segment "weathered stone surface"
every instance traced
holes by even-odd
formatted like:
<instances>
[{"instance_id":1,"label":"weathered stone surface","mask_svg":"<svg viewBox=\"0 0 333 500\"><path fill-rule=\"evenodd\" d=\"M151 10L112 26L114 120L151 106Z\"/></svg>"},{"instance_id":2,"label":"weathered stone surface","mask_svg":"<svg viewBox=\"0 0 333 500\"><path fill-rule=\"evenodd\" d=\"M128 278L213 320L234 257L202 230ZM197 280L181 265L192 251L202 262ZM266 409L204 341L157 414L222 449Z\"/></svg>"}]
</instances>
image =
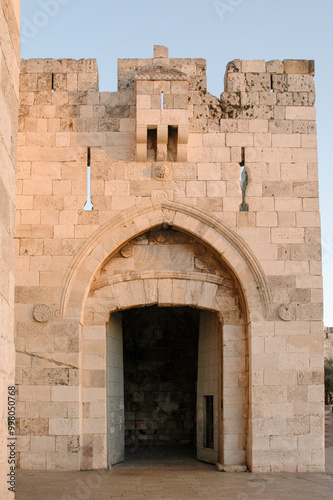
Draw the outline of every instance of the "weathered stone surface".
<instances>
[{"instance_id":1,"label":"weathered stone surface","mask_svg":"<svg viewBox=\"0 0 333 500\"><path fill-rule=\"evenodd\" d=\"M40 305L35 306L33 310L33 316L36 321L43 323L49 321L50 318L52 313L50 307L44 304L40 304Z\"/></svg>"},{"instance_id":2,"label":"weathered stone surface","mask_svg":"<svg viewBox=\"0 0 333 500\"><path fill-rule=\"evenodd\" d=\"M15 0L11 2L1 2L0 58L1 62L0 83L1 118L0 125L0 278L0 316L1 320L0 337L0 392L1 396L0 413L0 497L5 500L13 499L15 494L9 490L7 481L10 473L8 438L8 396L8 388L14 387L15 381L14 312L14 261L15 247L14 243L15 181L15 174L17 166L18 123L19 109L19 86L27 92L26 102L33 104L33 97L37 92L37 74L22 75L21 86L19 82L20 50L20 37L19 33L20 15L20 0ZM21 117L22 121L26 108L24 108Z\"/></svg>"},{"instance_id":3,"label":"weathered stone surface","mask_svg":"<svg viewBox=\"0 0 333 500\"><path fill-rule=\"evenodd\" d=\"M295 318L295 306L292 304L285 304L281 305L278 311L278 314L280 318L284 321L290 321Z\"/></svg>"},{"instance_id":4,"label":"weathered stone surface","mask_svg":"<svg viewBox=\"0 0 333 500\"><path fill-rule=\"evenodd\" d=\"M307 74L314 75L314 61L312 60L288 60L288 59L283 61L284 67L284 72L288 74Z\"/></svg>"},{"instance_id":5,"label":"weathered stone surface","mask_svg":"<svg viewBox=\"0 0 333 500\"><path fill-rule=\"evenodd\" d=\"M312 61L233 61L227 67L224 93L218 99L207 92L204 59L169 59L168 48L156 45L153 59L120 59L118 92L97 92L97 68L95 60L35 60L22 62L19 160L17 175L17 256L16 260L17 342L17 376L22 436L33 436L30 447L21 439L21 467L78 468L81 454L83 468L107 468L107 440L122 439L117 413L122 410L121 340L105 340L117 313L126 322L125 375L125 428L128 444L194 442L196 423L202 426L203 405L196 410L195 383L203 395L215 394L214 409L223 404L223 416L215 414L215 446L222 436L224 466L216 452L209 460L219 464L219 470L296 471L324 470L319 436L322 431L322 375L323 339L319 336L322 308L313 70ZM200 318L206 332L211 321L217 326L210 342L220 341L224 349L216 348L197 347ZM188 360L204 357L190 385L186 386L184 371ZM32 318L34 309L45 303L53 313L48 322L40 323ZM87 164L91 170L91 212L84 209L87 199ZM15 204L4 196L3 207L8 225ZM14 252L3 250L3 263L10 263ZM9 281L3 281L3 290L9 295ZM222 370L222 388L218 388L218 373ZM147 314L148 305L157 317Z\"/></svg>"},{"instance_id":6,"label":"weathered stone surface","mask_svg":"<svg viewBox=\"0 0 333 500\"><path fill-rule=\"evenodd\" d=\"M248 470L247 466L243 465L225 465L218 463L217 462L216 467L217 471L220 472L234 473L247 472Z\"/></svg>"}]
</instances>

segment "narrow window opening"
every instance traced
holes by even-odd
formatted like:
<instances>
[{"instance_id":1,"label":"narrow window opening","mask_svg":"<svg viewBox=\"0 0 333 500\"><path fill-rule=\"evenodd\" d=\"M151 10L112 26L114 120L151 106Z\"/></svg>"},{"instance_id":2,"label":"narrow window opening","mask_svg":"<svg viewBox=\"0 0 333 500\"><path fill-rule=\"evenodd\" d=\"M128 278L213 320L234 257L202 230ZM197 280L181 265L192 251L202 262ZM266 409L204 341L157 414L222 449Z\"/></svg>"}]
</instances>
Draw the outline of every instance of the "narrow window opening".
<instances>
[{"instance_id":1,"label":"narrow window opening","mask_svg":"<svg viewBox=\"0 0 333 500\"><path fill-rule=\"evenodd\" d=\"M241 156L242 158L240 164L241 169L240 172L240 176L239 180L242 193L242 202L239 207L239 211L243 211L247 212L248 210L248 206L245 200L246 198L246 191L248 183L248 176L245 165L245 148L242 148L241 152Z\"/></svg>"},{"instance_id":2,"label":"narrow window opening","mask_svg":"<svg viewBox=\"0 0 333 500\"><path fill-rule=\"evenodd\" d=\"M162 90L161 95L161 108L163 111L164 107L164 93Z\"/></svg>"},{"instance_id":3,"label":"narrow window opening","mask_svg":"<svg viewBox=\"0 0 333 500\"><path fill-rule=\"evenodd\" d=\"M168 126L168 133L167 154L167 161L173 162L177 161L177 155L178 133L178 127L176 126Z\"/></svg>"},{"instance_id":4,"label":"narrow window opening","mask_svg":"<svg viewBox=\"0 0 333 500\"><path fill-rule=\"evenodd\" d=\"M204 447L210 449L214 449L214 408L213 395L204 396L204 412L205 410L204 419Z\"/></svg>"},{"instance_id":5,"label":"narrow window opening","mask_svg":"<svg viewBox=\"0 0 333 500\"><path fill-rule=\"evenodd\" d=\"M157 153L157 128L155 127L153 128L148 128L147 131L147 161L156 161Z\"/></svg>"},{"instance_id":6,"label":"narrow window opening","mask_svg":"<svg viewBox=\"0 0 333 500\"><path fill-rule=\"evenodd\" d=\"M241 160L240 165L241 167L245 166L245 149L243 146L241 149Z\"/></svg>"},{"instance_id":7,"label":"narrow window opening","mask_svg":"<svg viewBox=\"0 0 333 500\"><path fill-rule=\"evenodd\" d=\"M84 206L84 210L87 211L92 211L93 209L93 205L91 199L91 169L90 165L91 163L91 149L89 146L87 149L87 200Z\"/></svg>"},{"instance_id":8,"label":"narrow window opening","mask_svg":"<svg viewBox=\"0 0 333 500\"><path fill-rule=\"evenodd\" d=\"M52 73L51 78L51 91L54 92L54 73Z\"/></svg>"},{"instance_id":9,"label":"narrow window opening","mask_svg":"<svg viewBox=\"0 0 333 500\"><path fill-rule=\"evenodd\" d=\"M89 146L87 149L87 166L90 167L91 165L91 149Z\"/></svg>"},{"instance_id":10,"label":"narrow window opening","mask_svg":"<svg viewBox=\"0 0 333 500\"><path fill-rule=\"evenodd\" d=\"M273 78L273 74L271 74L270 77L270 82L271 88L270 92L274 92L274 85Z\"/></svg>"}]
</instances>

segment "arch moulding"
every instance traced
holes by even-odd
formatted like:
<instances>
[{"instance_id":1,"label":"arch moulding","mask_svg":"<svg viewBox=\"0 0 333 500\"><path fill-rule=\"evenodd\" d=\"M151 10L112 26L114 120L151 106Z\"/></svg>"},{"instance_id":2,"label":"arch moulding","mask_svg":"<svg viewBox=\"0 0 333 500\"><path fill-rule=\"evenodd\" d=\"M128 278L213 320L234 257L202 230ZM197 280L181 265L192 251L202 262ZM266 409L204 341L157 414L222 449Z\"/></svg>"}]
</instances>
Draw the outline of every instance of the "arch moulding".
<instances>
[{"instance_id":1,"label":"arch moulding","mask_svg":"<svg viewBox=\"0 0 333 500\"><path fill-rule=\"evenodd\" d=\"M182 306L187 306L214 311L220 315L231 310L240 312L234 298L222 293L233 288L224 278L205 273L167 271L149 272L129 273L124 276L117 275L101 279L94 282L91 291L97 293L87 298L86 305L90 312L99 311L99 322L108 323L110 313L136 307L156 305L167 307ZM100 316L103 311L104 320Z\"/></svg>"},{"instance_id":2,"label":"arch moulding","mask_svg":"<svg viewBox=\"0 0 333 500\"><path fill-rule=\"evenodd\" d=\"M160 203L151 201L126 210L106 223L90 236L74 257L65 275L57 316L82 320L84 305L96 273L108 259L130 240L159 225L164 225L188 233L212 248L223 258L233 271L238 280L245 298L249 320L267 317L271 314L271 300L266 276L259 262L245 241L225 224L204 212L195 208L171 202L164 202Z\"/></svg>"}]
</instances>

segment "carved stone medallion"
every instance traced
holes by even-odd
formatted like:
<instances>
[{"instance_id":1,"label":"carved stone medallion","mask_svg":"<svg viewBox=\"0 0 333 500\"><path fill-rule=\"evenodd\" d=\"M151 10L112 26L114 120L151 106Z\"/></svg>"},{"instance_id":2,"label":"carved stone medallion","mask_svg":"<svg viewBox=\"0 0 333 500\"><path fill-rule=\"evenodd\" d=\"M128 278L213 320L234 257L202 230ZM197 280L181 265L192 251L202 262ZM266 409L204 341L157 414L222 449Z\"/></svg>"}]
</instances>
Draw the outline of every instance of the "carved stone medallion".
<instances>
[{"instance_id":1,"label":"carved stone medallion","mask_svg":"<svg viewBox=\"0 0 333 500\"><path fill-rule=\"evenodd\" d=\"M154 200L161 201L167 201L169 198L168 192L163 190L158 190L160 191L155 190L157 191L152 192L152 197Z\"/></svg>"},{"instance_id":2,"label":"carved stone medallion","mask_svg":"<svg viewBox=\"0 0 333 500\"><path fill-rule=\"evenodd\" d=\"M50 320L51 316L51 311L50 307L44 304L42 304L34 306L33 311L33 317L37 322L44 323Z\"/></svg>"},{"instance_id":3,"label":"carved stone medallion","mask_svg":"<svg viewBox=\"0 0 333 500\"><path fill-rule=\"evenodd\" d=\"M162 231L158 231L154 234L155 240L157 243L164 244L169 240L170 236L170 234L166 231L160 230Z\"/></svg>"},{"instance_id":4,"label":"carved stone medallion","mask_svg":"<svg viewBox=\"0 0 333 500\"><path fill-rule=\"evenodd\" d=\"M164 180L169 176L170 170L168 166L164 164L157 164L152 167L152 175L154 179L159 180Z\"/></svg>"},{"instance_id":5,"label":"carved stone medallion","mask_svg":"<svg viewBox=\"0 0 333 500\"><path fill-rule=\"evenodd\" d=\"M130 258L133 254L133 245L131 244L126 244L120 251L121 255L125 258Z\"/></svg>"},{"instance_id":6,"label":"carved stone medallion","mask_svg":"<svg viewBox=\"0 0 333 500\"><path fill-rule=\"evenodd\" d=\"M279 317L284 321L290 321L294 319L295 315L295 306L292 304L282 304L279 308L278 313Z\"/></svg>"}]
</instances>

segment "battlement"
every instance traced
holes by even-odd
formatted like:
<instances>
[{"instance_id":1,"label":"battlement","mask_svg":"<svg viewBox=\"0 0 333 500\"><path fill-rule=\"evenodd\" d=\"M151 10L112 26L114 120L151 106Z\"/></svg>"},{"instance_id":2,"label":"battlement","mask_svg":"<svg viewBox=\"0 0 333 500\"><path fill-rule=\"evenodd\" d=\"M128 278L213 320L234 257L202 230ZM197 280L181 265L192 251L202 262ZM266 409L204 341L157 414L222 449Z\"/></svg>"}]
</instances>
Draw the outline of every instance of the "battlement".
<instances>
[{"instance_id":1,"label":"battlement","mask_svg":"<svg viewBox=\"0 0 333 500\"><path fill-rule=\"evenodd\" d=\"M313 107L315 102L315 90L313 78L314 74L314 61L300 60L287 60L283 61L275 60L266 62L262 60L251 60L247 61L235 60L227 65L225 77L225 89L220 98L225 117L238 118L266 118L273 119L279 117L285 118L314 119L312 111L301 110L300 107Z\"/></svg>"},{"instance_id":2,"label":"battlement","mask_svg":"<svg viewBox=\"0 0 333 500\"><path fill-rule=\"evenodd\" d=\"M313 80L314 72L314 61L298 60L286 60L284 61L274 60L266 62L263 60L234 60L227 65L225 80L225 92L314 92L314 84Z\"/></svg>"},{"instance_id":3,"label":"battlement","mask_svg":"<svg viewBox=\"0 0 333 500\"><path fill-rule=\"evenodd\" d=\"M236 59L228 63L227 68L227 73L231 72L236 73L259 73L282 74L307 74L314 76L315 73L314 60L293 60L289 59L281 61L279 60L271 60L266 62L265 60L244 60Z\"/></svg>"},{"instance_id":4,"label":"battlement","mask_svg":"<svg viewBox=\"0 0 333 500\"><path fill-rule=\"evenodd\" d=\"M236 59L227 64L225 76L225 92L257 91L262 92L268 91L291 92L312 92L314 88L313 81L314 71L314 60L273 60L267 62L263 60L242 60ZM69 59L21 59L21 90L42 91L52 90L67 91L81 91L98 90L98 68L96 59L83 59L79 60ZM199 77L202 85L201 90L206 91L206 82L202 77L206 75L206 60L201 58L169 58L169 53L167 48L163 46L154 46L154 57L138 59L118 59L118 86L119 90L127 88L134 82L136 74L146 68L156 65L166 65L187 75L188 80L191 81ZM296 76L304 75L300 79ZM48 77L42 76L47 73ZM25 75L36 75L31 77Z\"/></svg>"},{"instance_id":5,"label":"battlement","mask_svg":"<svg viewBox=\"0 0 333 500\"><path fill-rule=\"evenodd\" d=\"M21 59L20 92L47 92L53 91L64 92L87 91L98 91L99 87L99 81L97 63L96 59L83 59L79 60L69 59L31 59L27 60Z\"/></svg>"},{"instance_id":6,"label":"battlement","mask_svg":"<svg viewBox=\"0 0 333 500\"><path fill-rule=\"evenodd\" d=\"M163 89L165 109L162 114L166 116L171 109L178 110L185 116L189 132L197 133L203 131L217 132L234 129L231 119L245 120L252 119L269 120L269 128L288 133L294 130L305 131L313 128L315 117L314 60L273 60L267 62L263 60L233 60L226 67L224 90L219 98L207 93L206 63L205 59L170 58L167 47L155 45L153 59L118 59L118 91L98 93L98 71L96 59L71 60L35 59L21 62L21 81L20 86L22 103L37 104L71 105L76 119L72 121L75 129L83 131L92 131L114 132L120 130L120 121L147 113L148 101L152 109L149 126L157 126L156 119L151 117L161 105L157 94L161 94ZM170 95L170 86L163 82L172 81L187 81L187 92L179 94L175 90ZM85 125L77 119L88 114L80 106L92 105L96 107L89 112L96 121L85 121ZM147 156L143 151L146 143L141 137L138 157L144 160ZM151 91L145 96L145 81L155 82L155 90ZM178 147L184 151L179 157L185 159L187 155L184 145L180 142ZM171 112L173 125L182 126ZM239 131L244 130L244 122L235 126L240 127ZM166 157L164 152L160 158Z\"/></svg>"},{"instance_id":7,"label":"battlement","mask_svg":"<svg viewBox=\"0 0 333 500\"><path fill-rule=\"evenodd\" d=\"M169 58L169 51L167 47L154 45L154 57L149 59L118 59L118 89L127 88L133 86L135 74L145 68L149 68L155 65L162 65L179 71L185 74L190 83L194 89L196 85L201 86L202 90L207 90L206 69L206 60L199 58Z\"/></svg>"}]
</instances>

